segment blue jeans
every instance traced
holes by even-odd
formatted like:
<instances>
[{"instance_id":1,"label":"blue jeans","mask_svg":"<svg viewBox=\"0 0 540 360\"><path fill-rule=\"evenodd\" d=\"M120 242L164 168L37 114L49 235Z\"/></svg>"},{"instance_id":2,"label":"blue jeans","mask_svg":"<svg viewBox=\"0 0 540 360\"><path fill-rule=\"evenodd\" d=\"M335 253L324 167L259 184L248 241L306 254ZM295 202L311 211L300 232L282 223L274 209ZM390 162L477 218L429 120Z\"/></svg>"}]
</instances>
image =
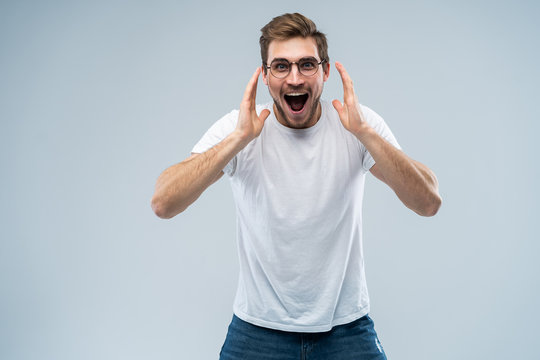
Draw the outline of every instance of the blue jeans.
<instances>
[{"instance_id":1,"label":"blue jeans","mask_svg":"<svg viewBox=\"0 0 540 360\"><path fill-rule=\"evenodd\" d=\"M387 360L386 356L375 331L373 320L367 315L347 324L335 326L329 332L311 333L287 332L260 327L244 321L233 315L224 344L220 353L220 360L347 360L351 359L358 360Z\"/></svg>"}]
</instances>

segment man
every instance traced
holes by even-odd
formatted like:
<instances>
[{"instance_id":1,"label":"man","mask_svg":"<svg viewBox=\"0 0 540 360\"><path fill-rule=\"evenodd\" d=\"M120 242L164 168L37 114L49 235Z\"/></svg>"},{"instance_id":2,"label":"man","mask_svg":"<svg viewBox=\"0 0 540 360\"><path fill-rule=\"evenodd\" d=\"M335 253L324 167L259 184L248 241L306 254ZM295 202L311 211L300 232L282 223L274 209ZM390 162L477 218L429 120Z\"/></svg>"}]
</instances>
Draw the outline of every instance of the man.
<instances>
[{"instance_id":1,"label":"man","mask_svg":"<svg viewBox=\"0 0 540 360\"><path fill-rule=\"evenodd\" d=\"M233 111L215 123L195 146L190 157L164 171L157 181L152 207L159 217L171 218L184 210L225 173L229 175L237 207L237 236L240 265L240 277L233 309L234 313L221 354L221 359L386 359L369 314L369 303L364 271L361 238L361 210L365 175L368 171L391 187L406 206L423 216L434 216L441 204L436 177L430 169L404 154L384 120L368 107L359 104L352 82L343 65L335 64L343 82L344 102L334 100L331 105L320 99L324 82L329 78L330 68L325 35L318 31L314 23L299 13L278 16L262 28L260 43L263 66L256 70L246 88L239 111ZM256 88L260 72L274 102L256 106Z\"/></svg>"}]
</instances>

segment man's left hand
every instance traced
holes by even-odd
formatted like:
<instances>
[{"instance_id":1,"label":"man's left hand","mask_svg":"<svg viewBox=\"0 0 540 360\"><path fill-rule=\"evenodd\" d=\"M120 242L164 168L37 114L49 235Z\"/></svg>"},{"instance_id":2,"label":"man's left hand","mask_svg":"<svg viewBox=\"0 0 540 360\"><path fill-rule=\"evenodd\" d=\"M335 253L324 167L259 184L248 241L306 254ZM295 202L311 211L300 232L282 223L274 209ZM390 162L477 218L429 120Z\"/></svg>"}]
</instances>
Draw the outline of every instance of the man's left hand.
<instances>
[{"instance_id":1,"label":"man's left hand","mask_svg":"<svg viewBox=\"0 0 540 360\"><path fill-rule=\"evenodd\" d=\"M341 77L343 85L344 95L344 102L342 103L338 100L333 100L332 103L337 112L344 127L358 138L360 139L362 135L371 129L368 123L366 122L359 105L358 99L355 93L352 80L342 64L336 61L335 65Z\"/></svg>"}]
</instances>

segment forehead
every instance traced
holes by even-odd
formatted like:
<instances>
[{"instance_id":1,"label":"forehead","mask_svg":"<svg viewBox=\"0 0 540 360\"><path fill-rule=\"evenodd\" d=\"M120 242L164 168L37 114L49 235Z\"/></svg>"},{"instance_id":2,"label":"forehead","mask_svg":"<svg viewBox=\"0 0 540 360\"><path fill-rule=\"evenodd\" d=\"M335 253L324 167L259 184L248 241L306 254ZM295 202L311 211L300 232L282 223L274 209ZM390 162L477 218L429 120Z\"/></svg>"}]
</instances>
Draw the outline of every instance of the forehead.
<instances>
[{"instance_id":1,"label":"forehead","mask_svg":"<svg viewBox=\"0 0 540 360\"><path fill-rule=\"evenodd\" d=\"M319 58L317 46L315 39L311 37L304 38L300 37L297 37L286 40L274 40L270 42L268 49L268 59L269 64L274 58L284 58L292 61L296 61L304 57L312 57Z\"/></svg>"}]
</instances>

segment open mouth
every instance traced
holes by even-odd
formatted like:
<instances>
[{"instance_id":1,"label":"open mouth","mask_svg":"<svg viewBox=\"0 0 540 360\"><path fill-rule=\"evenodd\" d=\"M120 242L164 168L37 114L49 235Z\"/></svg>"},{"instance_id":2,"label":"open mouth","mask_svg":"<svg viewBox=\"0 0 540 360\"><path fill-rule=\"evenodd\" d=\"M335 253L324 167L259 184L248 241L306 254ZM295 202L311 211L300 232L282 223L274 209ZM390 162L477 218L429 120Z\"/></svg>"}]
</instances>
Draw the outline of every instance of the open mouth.
<instances>
[{"instance_id":1,"label":"open mouth","mask_svg":"<svg viewBox=\"0 0 540 360\"><path fill-rule=\"evenodd\" d=\"M301 112L304 108L309 96L307 93L291 93L289 94L285 94L284 96L285 100L293 112Z\"/></svg>"}]
</instances>

